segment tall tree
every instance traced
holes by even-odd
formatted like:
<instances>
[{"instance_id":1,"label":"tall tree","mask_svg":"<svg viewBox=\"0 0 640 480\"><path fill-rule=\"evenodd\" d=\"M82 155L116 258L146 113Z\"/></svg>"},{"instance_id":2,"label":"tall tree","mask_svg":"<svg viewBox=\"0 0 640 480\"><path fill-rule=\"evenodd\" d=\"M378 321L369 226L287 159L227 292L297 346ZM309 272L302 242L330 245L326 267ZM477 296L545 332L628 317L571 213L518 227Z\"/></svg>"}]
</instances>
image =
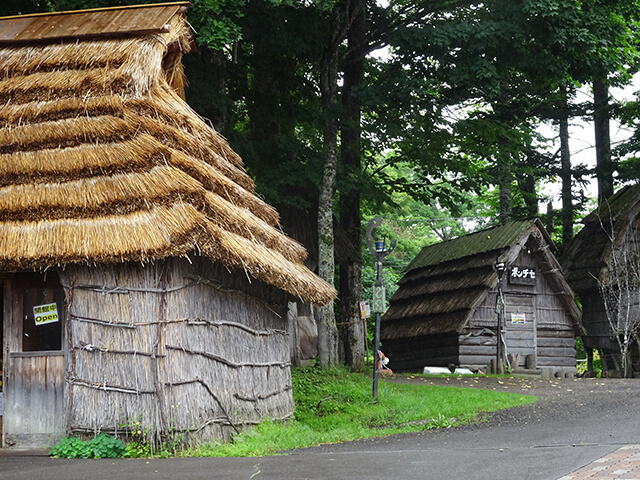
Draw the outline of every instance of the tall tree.
<instances>
[{"instance_id":1,"label":"tall tree","mask_svg":"<svg viewBox=\"0 0 640 480\"><path fill-rule=\"evenodd\" d=\"M593 110L596 150L596 176L598 183L598 199L600 204L614 193L614 174L616 167L612 160L609 122L612 110L609 97L609 87L628 84L633 73L637 72L640 65L639 36L640 5L638 1L626 0L609 1L599 0L590 0L583 5L587 27L592 39L591 48L584 52L585 56L590 62L594 101Z\"/></svg>"},{"instance_id":2,"label":"tall tree","mask_svg":"<svg viewBox=\"0 0 640 480\"><path fill-rule=\"evenodd\" d=\"M571 158L569 140L569 112L566 92L559 113L560 158L561 158L560 176L562 183L561 189L562 207L562 244L563 248L567 246L573 237L573 228L574 224L573 217L574 212L573 207L572 181Z\"/></svg>"},{"instance_id":3,"label":"tall tree","mask_svg":"<svg viewBox=\"0 0 640 480\"><path fill-rule=\"evenodd\" d=\"M344 36L343 14L344 2L338 2L332 8L329 34L322 59L320 73L320 87L324 117L323 141L324 145L324 164L323 179L320 195L318 211L319 255L319 276L332 286L334 284L335 272L333 210L333 200L337 167L337 150L339 125L336 113L338 82L338 51L339 45ZM338 364L338 334L335 317L333 301L319 309L318 328L318 352L320 365L324 367L331 367Z\"/></svg>"},{"instance_id":4,"label":"tall tree","mask_svg":"<svg viewBox=\"0 0 640 480\"><path fill-rule=\"evenodd\" d=\"M350 240L354 248L347 249L341 254L340 271L340 307L341 339L345 357L343 361L355 371L361 370L364 366L365 326L360 320L360 302L362 290L361 270L362 262L360 253L361 237L361 193L355 182L343 181L341 185L339 204L340 227L346 238ZM361 140L362 133L361 122L361 108L358 88L362 88L364 79L365 59L369 47L366 36L366 0L347 0L347 21L349 25L347 32L347 50L345 54L342 99L344 115L341 131L341 159L343 178L356 180L360 175L362 159Z\"/></svg>"},{"instance_id":5,"label":"tall tree","mask_svg":"<svg viewBox=\"0 0 640 480\"><path fill-rule=\"evenodd\" d=\"M614 191L613 176L614 169L612 164L611 151L610 126L609 91L606 82L602 75L595 75L593 79L593 115L595 134L596 164L596 177L598 181L598 203L600 204L613 195Z\"/></svg>"}]
</instances>

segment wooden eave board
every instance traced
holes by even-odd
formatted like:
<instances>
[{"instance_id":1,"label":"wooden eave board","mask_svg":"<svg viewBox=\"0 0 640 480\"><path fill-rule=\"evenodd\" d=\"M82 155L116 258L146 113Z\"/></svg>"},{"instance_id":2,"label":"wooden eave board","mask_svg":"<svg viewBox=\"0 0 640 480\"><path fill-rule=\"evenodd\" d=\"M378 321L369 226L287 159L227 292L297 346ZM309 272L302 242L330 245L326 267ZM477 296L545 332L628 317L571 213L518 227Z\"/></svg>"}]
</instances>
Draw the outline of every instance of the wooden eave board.
<instances>
[{"instance_id":1,"label":"wooden eave board","mask_svg":"<svg viewBox=\"0 0 640 480\"><path fill-rule=\"evenodd\" d=\"M55 13L43 15L29 15L0 18L0 44L31 42L49 42L55 40L109 37L116 36L133 36L157 33L167 31L168 24L172 17L186 8L187 2L142 6L127 8L114 8Z\"/></svg>"}]
</instances>

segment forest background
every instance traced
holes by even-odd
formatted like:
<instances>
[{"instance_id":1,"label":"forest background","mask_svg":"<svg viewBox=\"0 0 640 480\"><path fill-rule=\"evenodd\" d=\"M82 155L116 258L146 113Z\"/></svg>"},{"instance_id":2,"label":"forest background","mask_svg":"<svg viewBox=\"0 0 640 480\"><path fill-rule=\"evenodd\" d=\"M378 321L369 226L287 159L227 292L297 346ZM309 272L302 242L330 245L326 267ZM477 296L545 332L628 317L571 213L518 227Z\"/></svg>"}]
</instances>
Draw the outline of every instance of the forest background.
<instances>
[{"instance_id":1,"label":"forest background","mask_svg":"<svg viewBox=\"0 0 640 480\"><path fill-rule=\"evenodd\" d=\"M637 97L618 103L609 94L613 87L628 88L640 66L640 0L488 0L484 2L441 0L193 0L187 15L199 49L183 59L188 80L187 102L232 144L256 183L257 193L280 211L283 230L308 248L312 267L339 290L338 300L318 310L320 365L329 366L344 363L359 371L365 360L363 323L359 321L359 300L369 297L375 274L374 261L363 240L367 220L380 214L385 220L377 235L398 240L396 251L386 260L385 283L391 293L404 268L423 246L509 220L541 216L561 253L578 228L578 220L595 204L611 196L617 186L639 180L640 102ZM151 3L147 0L3 0L0 15L10 15ZM572 159L571 125L587 119L594 124L595 161L588 166ZM628 140L612 145L609 128L613 120L629 128ZM595 179L598 197L590 200L584 186ZM540 193L544 184L557 185L554 195ZM586 102L577 92L590 92Z\"/></svg>"}]
</instances>

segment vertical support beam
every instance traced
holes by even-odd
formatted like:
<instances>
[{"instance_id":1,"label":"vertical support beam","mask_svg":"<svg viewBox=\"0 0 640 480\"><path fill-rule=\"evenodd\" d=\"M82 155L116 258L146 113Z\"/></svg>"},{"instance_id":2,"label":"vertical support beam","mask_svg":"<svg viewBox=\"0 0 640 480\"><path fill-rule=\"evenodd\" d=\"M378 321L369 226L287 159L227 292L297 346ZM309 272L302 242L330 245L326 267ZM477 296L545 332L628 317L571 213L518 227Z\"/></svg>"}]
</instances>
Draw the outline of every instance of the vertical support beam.
<instances>
[{"instance_id":1,"label":"vertical support beam","mask_svg":"<svg viewBox=\"0 0 640 480\"><path fill-rule=\"evenodd\" d=\"M2 355L3 374L2 372L3 391L4 393L4 388L7 384L7 375L9 344L9 326L11 317L10 312L10 280L6 280L2 285L3 304L2 319L3 336ZM0 448L4 447L5 443L5 436L4 429L3 427L0 442Z\"/></svg>"},{"instance_id":2,"label":"vertical support beam","mask_svg":"<svg viewBox=\"0 0 640 480\"><path fill-rule=\"evenodd\" d=\"M155 366L153 370L155 394L156 398L156 412L160 427L160 433L159 444L168 440L170 429L169 421L167 415L164 384L164 379L165 371L164 358L166 351L165 345L166 341L167 309L167 298L168 274L167 261L162 261L157 268L160 268L159 274L160 288L161 290L159 304L158 320L156 328L156 337L153 348L153 358Z\"/></svg>"},{"instance_id":3,"label":"vertical support beam","mask_svg":"<svg viewBox=\"0 0 640 480\"><path fill-rule=\"evenodd\" d=\"M59 269L58 272L65 294L67 304L66 307L66 313L64 319L65 324L63 330L64 331L62 345L66 345L64 360L64 374L65 384L63 389L64 395L64 406L65 418L64 422L66 433L69 434L73 409L73 401L74 387L68 380L75 377L76 365L76 359L75 350L73 347L73 336L72 313L74 297L74 287L71 283L68 269Z\"/></svg>"}]
</instances>

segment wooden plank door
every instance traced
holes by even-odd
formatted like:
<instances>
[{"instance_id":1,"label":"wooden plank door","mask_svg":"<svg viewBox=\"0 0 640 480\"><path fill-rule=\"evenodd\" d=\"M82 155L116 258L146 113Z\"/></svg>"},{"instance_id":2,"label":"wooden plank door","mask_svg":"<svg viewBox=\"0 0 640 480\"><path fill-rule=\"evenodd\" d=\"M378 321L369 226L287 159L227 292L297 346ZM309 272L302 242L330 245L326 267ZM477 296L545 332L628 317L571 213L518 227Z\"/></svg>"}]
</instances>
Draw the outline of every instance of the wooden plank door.
<instances>
[{"instance_id":1,"label":"wooden plank door","mask_svg":"<svg viewBox=\"0 0 640 480\"><path fill-rule=\"evenodd\" d=\"M65 434L64 415L64 320L65 308L63 291L57 279L32 278L4 281L4 327L3 446L21 448L48 447L60 440Z\"/></svg>"},{"instance_id":2,"label":"wooden plank door","mask_svg":"<svg viewBox=\"0 0 640 480\"><path fill-rule=\"evenodd\" d=\"M526 294L505 293L505 314L504 321L506 349L506 353L514 355L520 354L521 358L518 366L525 366L526 355L533 354L537 355L537 344L535 308L535 296Z\"/></svg>"}]
</instances>

